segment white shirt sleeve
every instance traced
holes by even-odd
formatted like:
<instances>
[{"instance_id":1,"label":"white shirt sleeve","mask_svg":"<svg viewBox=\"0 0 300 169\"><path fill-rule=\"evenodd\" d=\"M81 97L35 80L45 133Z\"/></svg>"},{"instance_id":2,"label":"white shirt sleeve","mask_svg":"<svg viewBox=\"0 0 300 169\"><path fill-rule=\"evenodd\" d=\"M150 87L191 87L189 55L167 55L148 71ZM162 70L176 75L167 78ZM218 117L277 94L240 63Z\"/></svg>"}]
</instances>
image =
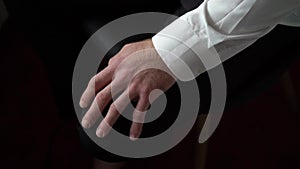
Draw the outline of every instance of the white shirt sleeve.
<instances>
[{"instance_id":1,"label":"white shirt sleeve","mask_svg":"<svg viewBox=\"0 0 300 169\"><path fill-rule=\"evenodd\" d=\"M300 0L205 0L199 7L187 13L176 20L158 33L152 38L154 46L163 60L172 72L179 80L184 81L192 80L201 73L214 67L241 51L272 30L280 21L294 10L300 6Z\"/></svg>"}]
</instances>

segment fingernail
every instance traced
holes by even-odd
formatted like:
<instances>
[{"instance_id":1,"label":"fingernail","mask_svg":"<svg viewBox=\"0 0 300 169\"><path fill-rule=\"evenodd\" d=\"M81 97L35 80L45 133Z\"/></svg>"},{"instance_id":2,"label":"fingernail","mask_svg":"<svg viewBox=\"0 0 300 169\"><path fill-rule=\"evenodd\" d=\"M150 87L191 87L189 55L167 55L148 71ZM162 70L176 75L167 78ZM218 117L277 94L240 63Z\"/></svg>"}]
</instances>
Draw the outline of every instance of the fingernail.
<instances>
[{"instance_id":1,"label":"fingernail","mask_svg":"<svg viewBox=\"0 0 300 169\"><path fill-rule=\"evenodd\" d=\"M100 127L98 130L97 128L96 134L99 138L103 138L105 136L104 132Z\"/></svg>"},{"instance_id":2,"label":"fingernail","mask_svg":"<svg viewBox=\"0 0 300 169\"><path fill-rule=\"evenodd\" d=\"M84 101L82 100L81 99L79 104L81 108L86 108L87 107L87 103Z\"/></svg>"},{"instance_id":3,"label":"fingernail","mask_svg":"<svg viewBox=\"0 0 300 169\"><path fill-rule=\"evenodd\" d=\"M136 141L138 139L135 135L131 134L129 138L130 138L131 141Z\"/></svg>"},{"instance_id":4,"label":"fingernail","mask_svg":"<svg viewBox=\"0 0 300 169\"><path fill-rule=\"evenodd\" d=\"M90 123L86 120L84 118L82 121L82 126L87 129L91 127Z\"/></svg>"}]
</instances>

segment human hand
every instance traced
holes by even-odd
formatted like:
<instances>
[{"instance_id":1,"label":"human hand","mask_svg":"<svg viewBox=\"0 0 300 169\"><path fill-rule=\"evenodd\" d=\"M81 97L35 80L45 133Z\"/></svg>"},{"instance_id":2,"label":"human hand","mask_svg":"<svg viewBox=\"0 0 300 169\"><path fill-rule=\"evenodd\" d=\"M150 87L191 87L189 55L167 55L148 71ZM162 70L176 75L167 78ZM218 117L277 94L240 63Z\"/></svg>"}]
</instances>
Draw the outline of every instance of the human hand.
<instances>
[{"instance_id":1,"label":"human hand","mask_svg":"<svg viewBox=\"0 0 300 169\"><path fill-rule=\"evenodd\" d=\"M140 136L147 109L150 105L159 95L159 93L151 92L156 89L164 91L168 90L176 81L163 61L158 54L154 47L151 39L128 44L123 47L120 52L110 59L108 66L92 78L82 96L80 102L80 107L86 108L91 104L89 109L84 116L82 120L82 126L85 128L89 128L93 126L105 108L115 95L119 95L119 97L111 104L107 113L103 120L99 125L96 131L96 135L99 137L103 137L107 135L111 129L111 128L127 105L130 104L130 100L138 100L132 116L132 122L130 130L130 139L135 140Z\"/></svg>"}]
</instances>

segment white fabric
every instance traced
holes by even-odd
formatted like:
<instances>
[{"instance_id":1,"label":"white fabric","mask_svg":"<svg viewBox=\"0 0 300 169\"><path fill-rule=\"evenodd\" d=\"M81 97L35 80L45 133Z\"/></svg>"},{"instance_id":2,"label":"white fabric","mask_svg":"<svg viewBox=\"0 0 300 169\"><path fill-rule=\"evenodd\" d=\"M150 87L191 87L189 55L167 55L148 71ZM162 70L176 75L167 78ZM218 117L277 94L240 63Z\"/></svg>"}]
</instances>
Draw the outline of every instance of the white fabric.
<instances>
[{"instance_id":1,"label":"white fabric","mask_svg":"<svg viewBox=\"0 0 300 169\"><path fill-rule=\"evenodd\" d=\"M154 46L165 63L179 80L184 81L192 80L201 73L214 67L241 51L272 30L276 25L281 23L293 26L300 26L300 0L205 0L199 7L183 15L158 33L152 38Z\"/></svg>"}]
</instances>

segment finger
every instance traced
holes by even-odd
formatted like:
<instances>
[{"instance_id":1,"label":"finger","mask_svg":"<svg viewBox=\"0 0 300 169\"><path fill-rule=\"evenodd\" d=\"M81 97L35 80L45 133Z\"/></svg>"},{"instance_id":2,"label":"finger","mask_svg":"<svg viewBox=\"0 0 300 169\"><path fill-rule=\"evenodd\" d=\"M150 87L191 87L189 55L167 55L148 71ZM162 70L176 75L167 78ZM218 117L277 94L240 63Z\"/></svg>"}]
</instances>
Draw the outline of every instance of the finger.
<instances>
[{"instance_id":1,"label":"finger","mask_svg":"<svg viewBox=\"0 0 300 169\"><path fill-rule=\"evenodd\" d=\"M86 108L92 101L96 93L102 88L110 82L111 82L113 74L113 69L107 67L91 79L86 89L83 93L81 97L80 102L79 104L81 108Z\"/></svg>"},{"instance_id":2,"label":"finger","mask_svg":"<svg viewBox=\"0 0 300 169\"><path fill-rule=\"evenodd\" d=\"M133 120L130 131L130 139L133 141L137 140L139 137L142 131L142 129L146 114L148 108L150 104L148 100L148 97L140 97L140 98L136 107L133 113Z\"/></svg>"},{"instance_id":3,"label":"finger","mask_svg":"<svg viewBox=\"0 0 300 169\"><path fill-rule=\"evenodd\" d=\"M96 132L96 135L99 137L103 137L107 135L110 131L113 125L116 121L120 115L120 114L126 107L130 102L130 100L128 90L125 90L117 99L114 103L112 103L108 111L108 112L103 120L100 124Z\"/></svg>"},{"instance_id":4,"label":"finger","mask_svg":"<svg viewBox=\"0 0 300 169\"><path fill-rule=\"evenodd\" d=\"M84 116L82 120L82 126L85 128L90 128L97 120L100 116L104 109L111 99L112 98L111 89L111 85L107 85L102 91L98 93L93 102L91 106Z\"/></svg>"}]
</instances>

